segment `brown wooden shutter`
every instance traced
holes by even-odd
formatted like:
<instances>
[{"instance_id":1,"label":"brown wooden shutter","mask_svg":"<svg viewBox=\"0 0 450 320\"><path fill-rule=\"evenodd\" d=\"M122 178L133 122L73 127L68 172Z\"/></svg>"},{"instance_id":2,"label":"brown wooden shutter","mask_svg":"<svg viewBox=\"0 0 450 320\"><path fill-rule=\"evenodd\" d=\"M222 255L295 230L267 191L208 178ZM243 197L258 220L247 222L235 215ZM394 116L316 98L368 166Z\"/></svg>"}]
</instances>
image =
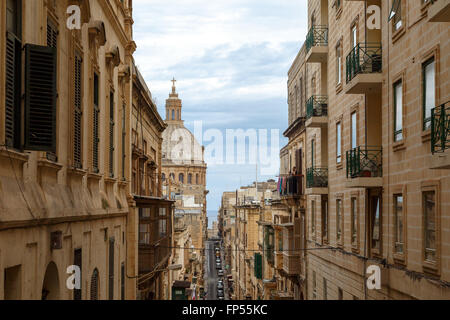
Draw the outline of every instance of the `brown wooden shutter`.
<instances>
[{"instance_id":1,"label":"brown wooden shutter","mask_svg":"<svg viewBox=\"0 0 450 320\"><path fill-rule=\"evenodd\" d=\"M82 119L82 58L78 54L75 54L74 65L74 122L73 151L73 155L74 167L81 169L82 167L82 143L81 141Z\"/></svg>"},{"instance_id":2,"label":"brown wooden shutter","mask_svg":"<svg viewBox=\"0 0 450 320\"><path fill-rule=\"evenodd\" d=\"M109 300L113 300L114 298L114 253L115 243L114 238L110 238L109 243L109 291Z\"/></svg>"},{"instance_id":3,"label":"brown wooden shutter","mask_svg":"<svg viewBox=\"0 0 450 320\"><path fill-rule=\"evenodd\" d=\"M100 111L99 106L99 78L97 74L94 74L94 99L93 122L93 171L97 174L99 171L99 115Z\"/></svg>"},{"instance_id":4,"label":"brown wooden shutter","mask_svg":"<svg viewBox=\"0 0 450 320\"><path fill-rule=\"evenodd\" d=\"M114 118L114 94L112 91L110 94L110 119L109 138L110 142L109 147L109 156L110 160L109 163L109 167L110 177L114 177L114 125L115 127Z\"/></svg>"},{"instance_id":5,"label":"brown wooden shutter","mask_svg":"<svg viewBox=\"0 0 450 320\"><path fill-rule=\"evenodd\" d=\"M74 251L74 265L79 267L81 273L82 267L82 249L77 249L75 250ZM74 289L74 294L73 299L76 300L81 300L82 298L82 292L81 288L79 289ZM80 281L82 285L82 272L80 275L81 277Z\"/></svg>"},{"instance_id":6,"label":"brown wooden shutter","mask_svg":"<svg viewBox=\"0 0 450 320\"><path fill-rule=\"evenodd\" d=\"M91 278L90 298L92 300L97 300L99 299L98 295L99 279L98 270L96 269L94 269L93 274Z\"/></svg>"},{"instance_id":7,"label":"brown wooden shutter","mask_svg":"<svg viewBox=\"0 0 450 320\"><path fill-rule=\"evenodd\" d=\"M20 92L20 72L17 72L17 65L21 65L20 52L20 41L11 33L7 31L6 38L6 47L5 90L5 131L6 145L10 147L14 147L15 133L15 115L16 106L19 102Z\"/></svg>"},{"instance_id":8,"label":"brown wooden shutter","mask_svg":"<svg viewBox=\"0 0 450 320\"><path fill-rule=\"evenodd\" d=\"M28 44L25 47L26 62L25 77L25 149L30 150L41 151L56 152L56 50L54 48Z\"/></svg>"}]
</instances>

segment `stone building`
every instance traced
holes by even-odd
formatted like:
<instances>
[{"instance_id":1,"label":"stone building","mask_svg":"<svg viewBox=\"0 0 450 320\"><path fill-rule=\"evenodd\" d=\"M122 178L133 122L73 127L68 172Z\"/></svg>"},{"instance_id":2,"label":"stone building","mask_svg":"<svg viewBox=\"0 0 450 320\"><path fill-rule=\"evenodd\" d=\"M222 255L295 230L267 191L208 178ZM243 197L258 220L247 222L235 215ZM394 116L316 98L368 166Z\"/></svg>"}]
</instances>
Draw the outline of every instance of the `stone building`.
<instances>
[{"instance_id":1,"label":"stone building","mask_svg":"<svg viewBox=\"0 0 450 320\"><path fill-rule=\"evenodd\" d=\"M92 1L9 0L0 2L0 97L0 254L0 299L127 299L126 241L129 192L129 165L125 162L131 155L130 132L125 129L130 127L131 101L131 63L135 45L132 38L132 14L131 1ZM79 265L81 273L81 288L72 290L66 286L68 266ZM81 13L80 29L70 29L66 26L67 10L70 5L77 5Z\"/></svg>"},{"instance_id":2,"label":"stone building","mask_svg":"<svg viewBox=\"0 0 450 320\"><path fill-rule=\"evenodd\" d=\"M182 118L182 102L176 90L174 79L172 89L166 102L166 119L167 129L163 132L162 164L163 195L167 198L175 201L175 213L177 217L183 216L184 222L187 226L191 246L194 248L189 250L190 269L185 267L187 279L197 288L195 293L197 297L203 284L204 247L208 236L207 221L207 207L206 196L208 192L206 188L206 175L207 165L204 160L204 147L200 145L192 133L185 127ZM176 250L184 250L185 240L175 238Z\"/></svg>"},{"instance_id":3,"label":"stone building","mask_svg":"<svg viewBox=\"0 0 450 320\"><path fill-rule=\"evenodd\" d=\"M301 229L307 253L301 255L300 266L306 265L304 292L307 299L443 299L450 297L448 258L448 213L450 209L448 202L450 175L448 171L448 125L449 77L449 60L450 30L444 19L449 9L445 1L415 1L395 0L339 1L309 0L308 5L309 32L303 47L304 81L299 85L306 93L299 103L306 103L306 131L301 168L306 166L306 223ZM367 270L369 266L379 267L381 275L381 289L373 290L367 286ZM289 114L295 114L299 105L289 103ZM282 170L286 170L285 152L281 156ZM372 27L373 21L379 21L380 28Z\"/></svg>"},{"instance_id":4,"label":"stone building","mask_svg":"<svg viewBox=\"0 0 450 320\"><path fill-rule=\"evenodd\" d=\"M174 201L163 198L161 181L162 165L162 134L167 126L159 115L156 105L153 101L151 93L138 69L133 65L133 90L131 130L131 137L132 155L130 159L131 163L131 192L132 198L129 202L130 210L128 217L127 245L129 266L128 270L135 270L129 274L137 275L137 278L130 277L137 280L137 298L144 300L169 300L171 296L171 273L168 269L171 262L173 239L172 227L173 207Z\"/></svg>"}]
</instances>

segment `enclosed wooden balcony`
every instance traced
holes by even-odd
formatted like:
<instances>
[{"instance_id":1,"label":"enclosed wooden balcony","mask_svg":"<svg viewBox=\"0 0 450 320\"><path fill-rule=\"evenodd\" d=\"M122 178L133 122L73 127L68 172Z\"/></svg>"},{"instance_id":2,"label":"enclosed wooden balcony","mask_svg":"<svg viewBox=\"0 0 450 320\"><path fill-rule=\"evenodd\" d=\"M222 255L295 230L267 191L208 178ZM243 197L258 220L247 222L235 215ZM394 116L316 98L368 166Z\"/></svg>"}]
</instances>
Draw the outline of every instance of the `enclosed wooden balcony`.
<instances>
[{"instance_id":1,"label":"enclosed wooden balcony","mask_svg":"<svg viewBox=\"0 0 450 320\"><path fill-rule=\"evenodd\" d=\"M282 270L283 268L283 253L281 252L275 252L274 257L274 268L277 270Z\"/></svg>"},{"instance_id":2,"label":"enclosed wooden balcony","mask_svg":"<svg viewBox=\"0 0 450 320\"><path fill-rule=\"evenodd\" d=\"M428 21L431 22L450 22L450 0L427 0L431 3L428 9Z\"/></svg>"},{"instance_id":3,"label":"enclosed wooden balcony","mask_svg":"<svg viewBox=\"0 0 450 320\"><path fill-rule=\"evenodd\" d=\"M313 96L308 100L306 105L307 109L306 124L305 124L307 128L313 128L328 127L328 96L324 95L319 96Z\"/></svg>"},{"instance_id":4,"label":"enclosed wooden balcony","mask_svg":"<svg viewBox=\"0 0 450 320\"><path fill-rule=\"evenodd\" d=\"M346 152L347 177L346 188L369 188L382 187L382 148L380 147L361 146Z\"/></svg>"},{"instance_id":5,"label":"enclosed wooden balcony","mask_svg":"<svg viewBox=\"0 0 450 320\"><path fill-rule=\"evenodd\" d=\"M321 26L312 26L308 34L305 42L306 50L306 61L309 63L323 63L327 62L328 56L328 26L323 25Z\"/></svg>"},{"instance_id":6,"label":"enclosed wooden balcony","mask_svg":"<svg viewBox=\"0 0 450 320\"><path fill-rule=\"evenodd\" d=\"M346 79L347 85L345 89L346 94L364 94L381 93L382 81L382 48L381 43L361 43L351 50L346 59Z\"/></svg>"},{"instance_id":7,"label":"enclosed wooden balcony","mask_svg":"<svg viewBox=\"0 0 450 320\"><path fill-rule=\"evenodd\" d=\"M431 121L431 149L432 155L430 169L450 169L450 104L448 103L440 106L432 110Z\"/></svg>"},{"instance_id":8,"label":"enclosed wooden balcony","mask_svg":"<svg viewBox=\"0 0 450 320\"><path fill-rule=\"evenodd\" d=\"M300 274L300 259L299 240L300 240L299 235L296 236L294 228L295 226L293 222L288 224L284 224L283 237L283 271L288 275L292 276Z\"/></svg>"}]
</instances>

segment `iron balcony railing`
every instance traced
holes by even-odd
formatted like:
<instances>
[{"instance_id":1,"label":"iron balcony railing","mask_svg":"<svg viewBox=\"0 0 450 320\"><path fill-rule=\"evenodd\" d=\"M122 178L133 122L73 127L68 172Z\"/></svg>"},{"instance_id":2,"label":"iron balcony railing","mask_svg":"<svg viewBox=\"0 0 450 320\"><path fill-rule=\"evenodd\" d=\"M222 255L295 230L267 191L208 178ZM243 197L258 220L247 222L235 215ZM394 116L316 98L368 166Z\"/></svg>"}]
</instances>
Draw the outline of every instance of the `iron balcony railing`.
<instances>
[{"instance_id":1,"label":"iron balcony railing","mask_svg":"<svg viewBox=\"0 0 450 320\"><path fill-rule=\"evenodd\" d=\"M328 44L328 26L324 25L320 25L316 26L312 26L309 32L308 33L305 43L306 43L306 52L308 52L312 47L317 46L327 46Z\"/></svg>"},{"instance_id":2,"label":"iron balcony railing","mask_svg":"<svg viewBox=\"0 0 450 320\"><path fill-rule=\"evenodd\" d=\"M346 79L347 83L351 81L357 74L380 73L382 70L382 48L381 43L369 43L361 44L361 43L354 47L348 55L346 59Z\"/></svg>"},{"instance_id":3,"label":"iron balcony railing","mask_svg":"<svg viewBox=\"0 0 450 320\"><path fill-rule=\"evenodd\" d=\"M365 147L358 147L352 150L347 151L346 155L347 167L347 178L369 177L382 177L382 147L363 146Z\"/></svg>"},{"instance_id":4,"label":"iron balcony railing","mask_svg":"<svg viewBox=\"0 0 450 320\"><path fill-rule=\"evenodd\" d=\"M313 188L327 188L328 186L328 168L319 168L316 167L312 168L308 168L307 171L307 187L308 189Z\"/></svg>"},{"instance_id":5,"label":"iron balcony railing","mask_svg":"<svg viewBox=\"0 0 450 320\"><path fill-rule=\"evenodd\" d=\"M294 197L303 195L303 175L292 175L288 176L285 176L280 178L280 195L283 197Z\"/></svg>"},{"instance_id":6,"label":"iron balcony railing","mask_svg":"<svg viewBox=\"0 0 450 320\"><path fill-rule=\"evenodd\" d=\"M449 136L450 132L450 105L444 104L431 110L431 142L432 154L446 151L445 150L450 148L450 140Z\"/></svg>"},{"instance_id":7,"label":"iron balcony railing","mask_svg":"<svg viewBox=\"0 0 450 320\"><path fill-rule=\"evenodd\" d=\"M322 95L318 96L313 96L309 98L306 105L307 105L307 114L306 118L309 119L313 117L318 117L327 116L328 106L328 97L325 95Z\"/></svg>"}]
</instances>

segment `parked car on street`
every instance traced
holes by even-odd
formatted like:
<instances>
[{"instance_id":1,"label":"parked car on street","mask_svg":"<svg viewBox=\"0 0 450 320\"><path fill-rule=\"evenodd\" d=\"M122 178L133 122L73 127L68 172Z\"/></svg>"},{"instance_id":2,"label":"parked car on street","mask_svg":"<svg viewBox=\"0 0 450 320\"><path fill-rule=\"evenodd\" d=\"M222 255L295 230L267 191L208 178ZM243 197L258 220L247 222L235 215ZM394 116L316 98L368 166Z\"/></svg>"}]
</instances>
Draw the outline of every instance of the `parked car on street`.
<instances>
[{"instance_id":1,"label":"parked car on street","mask_svg":"<svg viewBox=\"0 0 450 320\"><path fill-rule=\"evenodd\" d=\"M223 284L219 282L217 285L217 288L220 289L224 289L224 285Z\"/></svg>"},{"instance_id":2,"label":"parked car on street","mask_svg":"<svg viewBox=\"0 0 450 320\"><path fill-rule=\"evenodd\" d=\"M216 263L216 269L221 269L221 264L220 263ZM222 270L219 270L219 274L220 276L220 271Z\"/></svg>"},{"instance_id":3,"label":"parked car on street","mask_svg":"<svg viewBox=\"0 0 450 320\"><path fill-rule=\"evenodd\" d=\"M223 276L224 274L223 270L219 270L218 274L219 276Z\"/></svg>"},{"instance_id":4,"label":"parked car on street","mask_svg":"<svg viewBox=\"0 0 450 320\"><path fill-rule=\"evenodd\" d=\"M224 297L224 291L220 289L218 289L217 292L217 296L220 297Z\"/></svg>"}]
</instances>

